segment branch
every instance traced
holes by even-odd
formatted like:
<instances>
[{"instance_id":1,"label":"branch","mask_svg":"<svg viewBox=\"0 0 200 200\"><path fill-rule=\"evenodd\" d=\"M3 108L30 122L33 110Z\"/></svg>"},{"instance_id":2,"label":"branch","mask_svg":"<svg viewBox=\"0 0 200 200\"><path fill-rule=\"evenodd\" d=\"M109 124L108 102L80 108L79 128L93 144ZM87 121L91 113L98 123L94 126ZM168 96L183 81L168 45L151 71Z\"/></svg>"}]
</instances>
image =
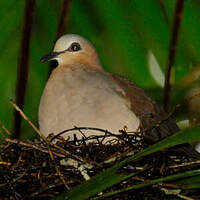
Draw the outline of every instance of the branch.
<instances>
[{"instance_id":1,"label":"branch","mask_svg":"<svg viewBox=\"0 0 200 200\"><path fill-rule=\"evenodd\" d=\"M177 0L176 2L174 14L173 19L173 25L171 33L170 44L168 59L168 62L166 70L165 78L164 97L164 107L165 111L167 111L169 110L170 96L171 86L170 79L173 65L174 65L175 56L177 43L178 37L178 35L180 28L183 12L184 6L184 0Z\"/></svg>"},{"instance_id":2,"label":"branch","mask_svg":"<svg viewBox=\"0 0 200 200\"><path fill-rule=\"evenodd\" d=\"M23 110L26 89L28 77L28 66L29 58L30 42L32 26L33 19L36 2L35 0L26 0L25 3L24 15L23 22L23 26L21 35L21 39L19 53L18 57L17 72L16 93L16 102ZM12 138L19 138L20 136L21 122L21 117L18 112L15 109L14 111L13 134Z\"/></svg>"},{"instance_id":3,"label":"branch","mask_svg":"<svg viewBox=\"0 0 200 200\"><path fill-rule=\"evenodd\" d=\"M55 41L56 40L65 32L67 23L69 19L69 10L71 6L72 0L63 0L61 11L61 13L58 26L57 29L56 37Z\"/></svg>"},{"instance_id":4,"label":"branch","mask_svg":"<svg viewBox=\"0 0 200 200\"><path fill-rule=\"evenodd\" d=\"M66 30L66 26L69 19L69 11L71 6L72 0L63 0L62 6L61 9L61 13L57 29L56 38L55 36L55 41L62 35L64 34ZM55 67L56 66L51 65L51 62L49 68L48 77L49 77L52 71Z\"/></svg>"}]
</instances>

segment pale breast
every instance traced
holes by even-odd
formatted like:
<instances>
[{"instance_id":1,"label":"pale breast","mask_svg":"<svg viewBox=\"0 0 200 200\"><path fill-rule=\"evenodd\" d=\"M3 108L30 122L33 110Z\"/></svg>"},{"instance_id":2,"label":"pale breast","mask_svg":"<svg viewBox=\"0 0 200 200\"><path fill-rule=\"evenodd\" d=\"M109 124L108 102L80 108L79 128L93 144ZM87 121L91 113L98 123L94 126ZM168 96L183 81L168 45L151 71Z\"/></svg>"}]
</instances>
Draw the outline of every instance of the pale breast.
<instances>
[{"instance_id":1,"label":"pale breast","mask_svg":"<svg viewBox=\"0 0 200 200\"><path fill-rule=\"evenodd\" d=\"M128 131L135 131L139 125L139 120L131 110L130 100L125 98L124 91L114 82L112 77L108 73L101 71L93 70L86 68L82 68L56 68L48 81L42 96L39 109L39 121L40 129L45 136L52 133L56 134L66 129L69 129L78 126L94 127L108 130L114 133L118 133L118 130L123 129L124 126L128 127ZM91 133L95 135L95 132Z\"/></svg>"}]
</instances>

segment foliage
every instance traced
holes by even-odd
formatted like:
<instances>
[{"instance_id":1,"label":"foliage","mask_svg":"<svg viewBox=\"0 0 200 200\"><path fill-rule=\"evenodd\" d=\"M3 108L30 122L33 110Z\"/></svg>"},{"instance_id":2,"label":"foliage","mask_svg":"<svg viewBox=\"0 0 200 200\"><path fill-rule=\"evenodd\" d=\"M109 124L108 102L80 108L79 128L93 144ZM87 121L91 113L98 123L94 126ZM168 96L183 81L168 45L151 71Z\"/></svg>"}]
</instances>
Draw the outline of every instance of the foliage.
<instances>
[{"instance_id":1,"label":"foliage","mask_svg":"<svg viewBox=\"0 0 200 200\"><path fill-rule=\"evenodd\" d=\"M99 54L103 67L108 71L118 73L126 76L138 85L142 87L155 99L162 105L163 85L157 82L150 69L152 62L149 55L153 55L154 60L160 70L159 77L165 72L168 59L170 38L175 1L169 0L146 0L142 1L136 0L115 1L105 0L106 1L98 0L73 0L70 10L69 19L65 33L74 33L79 34L87 38L95 45ZM31 37L29 64L29 73L28 82L25 100L24 111L34 123L37 123L37 115L40 99L48 74L48 64L41 64L39 61L42 56L51 50L55 40L57 27L58 26L62 1L60 0L55 1L51 0L44 1L38 0L35 12ZM0 106L0 119L10 131L12 129L13 119L13 109L9 103L10 98L15 99L15 91L17 72L17 65L25 1L10 0L1 2L0 23L0 47L1 51L0 58L0 87L1 91ZM196 0L191 1L185 0L184 5L184 14L182 18L177 47L173 75L171 78L173 85L171 108L184 101L185 89L189 85L183 85L182 79L200 64L200 42L199 38L200 32L200 15L199 11L200 7L200 2ZM30 131L29 126L23 122L22 125L22 138L36 138L36 133ZM173 114L176 121L187 118L187 110L182 106L180 111ZM177 184L182 184L187 188L199 188L199 176L195 179L189 180L195 184L187 184L177 180ZM196 126L192 131L200 132ZM193 138L185 137L187 142ZM158 71L154 69L153 74Z\"/></svg>"},{"instance_id":2,"label":"foliage","mask_svg":"<svg viewBox=\"0 0 200 200\"><path fill-rule=\"evenodd\" d=\"M142 1L133 0L119 1L103 1L99 0L93 1L87 0L85 1L77 0L72 2L69 21L67 27L66 33L76 33L84 36L94 43L99 53L103 65L106 70L125 75L152 94L154 98L161 101L162 91L150 74L148 67L148 52L152 51L163 72L166 66L167 61L170 30L173 15L174 1L169 0L161 1L150 0ZM43 55L49 52L52 48L54 41L59 18L59 14L62 0L55 1L49 0L47 1L37 1L32 33L29 66L30 71L25 101L25 113L35 122L37 122L37 112L41 94L47 78L48 65L41 64L39 60ZM1 51L0 58L1 69L0 78L1 97L0 110L0 118L10 130L12 126L13 111L8 100L15 97L15 93L16 71L23 14L24 1L9 0L1 2L0 23L0 34L1 32L0 47ZM183 16L175 64L175 80L178 81L186 75L192 68L197 66L200 62L199 53L200 41L197 37L200 35L199 22L200 15L198 11L200 5L198 0L185 1L184 16ZM29 138L32 136L24 134L28 129L27 125L23 123L22 128L23 137Z\"/></svg>"}]
</instances>

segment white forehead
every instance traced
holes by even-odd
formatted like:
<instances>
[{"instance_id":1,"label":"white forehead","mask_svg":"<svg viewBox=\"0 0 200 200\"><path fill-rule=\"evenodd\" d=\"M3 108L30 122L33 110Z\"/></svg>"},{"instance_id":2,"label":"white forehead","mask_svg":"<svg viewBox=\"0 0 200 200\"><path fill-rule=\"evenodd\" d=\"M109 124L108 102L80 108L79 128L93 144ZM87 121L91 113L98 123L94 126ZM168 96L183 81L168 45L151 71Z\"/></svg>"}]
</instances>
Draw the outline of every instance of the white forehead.
<instances>
[{"instance_id":1,"label":"white forehead","mask_svg":"<svg viewBox=\"0 0 200 200\"><path fill-rule=\"evenodd\" d=\"M55 42L54 51L61 51L65 50L70 47L70 45L74 42L75 42L79 43L82 47L83 48L85 47L83 46L88 46L94 48L92 44L86 39L78 35L74 34L67 34L62 36L57 40L56 44Z\"/></svg>"}]
</instances>

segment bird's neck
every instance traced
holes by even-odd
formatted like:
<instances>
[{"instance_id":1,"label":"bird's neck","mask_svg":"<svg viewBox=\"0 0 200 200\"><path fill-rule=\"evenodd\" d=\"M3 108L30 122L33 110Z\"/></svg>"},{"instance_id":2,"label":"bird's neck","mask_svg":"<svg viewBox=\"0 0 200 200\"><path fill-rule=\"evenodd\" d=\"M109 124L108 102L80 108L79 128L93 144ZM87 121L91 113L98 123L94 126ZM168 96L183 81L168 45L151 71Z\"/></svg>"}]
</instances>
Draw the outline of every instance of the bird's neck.
<instances>
[{"instance_id":1,"label":"bird's neck","mask_svg":"<svg viewBox=\"0 0 200 200\"><path fill-rule=\"evenodd\" d=\"M87 60L79 60L75 62L70 62L60 63L58 67L71 68L84 67L82 66L89 68L89 69L98 70L103 70L101 63L96 61L95 62L91 62L91 59L89 63Z\"/></svg>"}]
</instances>

